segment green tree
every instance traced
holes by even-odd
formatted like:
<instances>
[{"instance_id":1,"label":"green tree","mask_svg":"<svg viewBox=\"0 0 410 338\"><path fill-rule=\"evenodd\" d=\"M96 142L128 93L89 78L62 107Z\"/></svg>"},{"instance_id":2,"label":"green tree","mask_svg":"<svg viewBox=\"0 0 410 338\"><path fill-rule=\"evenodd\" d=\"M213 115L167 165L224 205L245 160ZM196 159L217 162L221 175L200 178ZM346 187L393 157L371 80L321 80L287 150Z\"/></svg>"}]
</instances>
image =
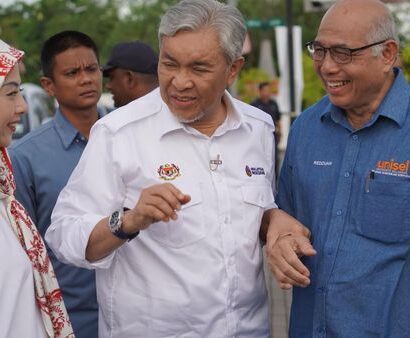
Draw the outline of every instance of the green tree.
<instances>
[{"instance_id":1,"label":"green tree","mask_svg":"<svg viewBox=\"0 0 410 338\"><path fill-rule=\"evenodd\" d=\"M309 55L305 51L303 54L304 84L304 91L302 103L302 108L304 109L318 101L322 97L326 94L326 93L321 82L315 72L313 66L313 62Z\"/></svg>"},{"instance_id":2,"label":"green tree","mask_svg":"<svg viewBox=\"0 0 410 338\"><path fill-rule=\"evenodd\" d=\"M85 32L93 38L100 47L104 45L106 37L112 30L118 19L117 9L115 0L109 0L103 3L98 0L41 0L32 4L27 4L20 2L12 6L5 8L0 8L0 29L2 38L7 41L22 49L26 52L26 56L24 60L26 67L26 72L23 77L23 81L38 83L40 75L40 53L43 42L50 36L60 31L64 30L73 29Z\"/></svg>"},{"instance_id":3,"label":"green tree","mask_svg":"<svg viewBox=\"0 0 410 338\"><path fill-rule=\"evenodd\" d=\"M159 0L157 1L142 1L138 3L135 3L129 7L130 12L118 20L109 35L106 36L105 43L102 48L104 55L108 55L111 48L116 42L125 41L140 40L149 44L153 49L159 51L157 33L161 17L168 7L177 3L179 0Z\"/></svg>"},{"instance_id":4,"label":"green tree","mask_svg":"<svg viewBox=\"0 0 410 338\"><path fill-rule=\"evenodd\" d=\"M409 82L410 80L410 44L408 44L403 48L402 49L401 54L401 58L402 68L406 77Z\"/></svg>"}]
</instances>

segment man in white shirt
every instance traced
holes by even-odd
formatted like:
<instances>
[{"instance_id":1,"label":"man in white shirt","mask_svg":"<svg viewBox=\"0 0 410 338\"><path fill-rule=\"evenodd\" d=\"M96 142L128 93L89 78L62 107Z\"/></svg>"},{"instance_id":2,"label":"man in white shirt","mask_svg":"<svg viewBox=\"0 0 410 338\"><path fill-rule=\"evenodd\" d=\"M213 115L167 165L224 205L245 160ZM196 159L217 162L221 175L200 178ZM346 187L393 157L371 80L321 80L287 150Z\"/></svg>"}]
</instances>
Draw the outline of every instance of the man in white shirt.
<instances>
[{"instance_id":1,"label":"man in white shirt","mask_svg":"<svg viewBox=\"0 0 410 338\"><path fill-rule=\"evenodd\" d=\"M46 238L58 258L75 265L96 270L98 300L100 309L99 337L213 337L269 337L267 298L262 267L261 245L259 239L260 226L266 229L270 223L268 236L277 237L281 234L276 219L284 219L284 224L295 222L276 209L273 196L274 176L274 126L272 120L264 113L231 97L225 88L231 85L243 64L241 51L246 31L242 16L236 8L211 0L184 0L166 12L160 23L159 88L102 119L93 128L89 142L78 165L58 200Z\"/></svg>"}]
</instances>

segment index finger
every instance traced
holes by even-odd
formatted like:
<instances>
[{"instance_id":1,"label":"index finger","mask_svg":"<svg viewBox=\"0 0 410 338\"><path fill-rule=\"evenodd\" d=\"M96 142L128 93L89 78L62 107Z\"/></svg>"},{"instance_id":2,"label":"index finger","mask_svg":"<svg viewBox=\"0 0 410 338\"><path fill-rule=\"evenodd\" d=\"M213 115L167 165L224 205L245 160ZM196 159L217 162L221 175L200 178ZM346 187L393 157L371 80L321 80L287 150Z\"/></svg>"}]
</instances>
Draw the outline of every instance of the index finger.
<instances>
[{"instance_id":1,"label":"index finger","mask_svg":"<svg viewBox=\"0 0 410 338\"><path fill-rule=\"evenodd\" d=\"M307 268L302 262L298 253L295 249L291 247L286 247L288 248L284 248L282 257L283 261L282 271L286 271L286 275L291 278L298 281L305 280L305 278L310 276L310 272Z\"/></svg>"},{"instance_id":2,"label":"index finger","mask_svg":"<svg viewBox=\"0 0 410 338\"><path fill-rule=\"evenodd\" d=\"M181 205L183 205L189 202L191 198L188 194L184 194L182 191L172 184L170 183L165 183L164 182L163 187L171 193L178 201L178 202L175 208L177 210L179 210ZM164 196L163 196L161 197L166 197Z\"/></svg>"}]
</instances>

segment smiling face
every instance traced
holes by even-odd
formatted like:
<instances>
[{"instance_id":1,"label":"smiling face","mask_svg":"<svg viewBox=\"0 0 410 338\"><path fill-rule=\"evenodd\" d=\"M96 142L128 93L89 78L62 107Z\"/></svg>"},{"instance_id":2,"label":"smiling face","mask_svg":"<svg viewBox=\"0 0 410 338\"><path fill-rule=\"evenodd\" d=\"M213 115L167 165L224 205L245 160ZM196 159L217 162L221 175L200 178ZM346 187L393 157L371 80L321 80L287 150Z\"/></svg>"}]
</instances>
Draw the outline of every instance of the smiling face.
<instances>
[{"instance_id":1,"label":"smiling face","mask_svg":"<svg viewBox=\"0 0 410 338\"><path fill-rule=\"evenodd\" d=\"M337 64L330 56L328 51L323 61L314 61L314 66L327 92L332 103L349 113L356 114L369 114L374 113L387 92L393 80L392 66L395 58L394 40L381 45L385 50L376 57L370 48L354 53L351 62L347 64ZM373 20L386 14L384 8L373 1L353 0L355 1L343 1L328 11L321 23L315 40L326 48L340 46L351 48L361 47L376 41L368 41L369 27L374 27Z\"/></svg>"},{"instance_id":2,"label":"smiling face","mask_svg":"<svg viewBox=\"0 0 410 338\"><path fill-rule=\"evenodd\" d=\"M48 93L56 98L62 111L73 114L80 111L95 109L97 103L101 95L102 87L102 75L96 54L91 48L80 46L81 47L70 48L56 55L54 59L53 78L42 77L41 81L42 85Z\"/></svg>"},{"instance_id":3,"label":"smiling face","mask_svg":"<svg viewBox=\"0 0 410 338\"><path fill-rule=\"evenodd\" d=\"M222 102L225 89L232 84L243 63L242 58L235 61L233 65L228 65L226 58L222 52L216 32L209 28L204 28L197 31L181 31L171 37L163 37L161 47L158 72L161 95L171 111L180 121L188 123L195 128L197 121L201 124L211 124L224 119L226 114L226 110Z\"/></svg>"},{"instance_id":4,"label":"smiling face","mask_svg":"<svg viewBox=\"0 0 410 338\"><path fill-rule=\"evenodd\" d=\"M27 105L20 91L21 82L18 65L15 66L8 74L0 90L0 147L6 147L11 143L12 135L16 131L16 126L19 122L22 114L27 111Z\"/></svg>"}]
</instances>

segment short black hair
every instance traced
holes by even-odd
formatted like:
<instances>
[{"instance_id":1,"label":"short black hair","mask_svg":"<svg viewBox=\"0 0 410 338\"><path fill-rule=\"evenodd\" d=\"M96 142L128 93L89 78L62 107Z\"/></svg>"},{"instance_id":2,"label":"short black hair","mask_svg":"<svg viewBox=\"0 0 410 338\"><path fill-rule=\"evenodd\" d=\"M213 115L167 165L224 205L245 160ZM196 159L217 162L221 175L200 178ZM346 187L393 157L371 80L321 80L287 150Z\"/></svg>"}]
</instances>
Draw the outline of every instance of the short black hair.
<instances>
[{"instance_id":1,"label":"short black hair","mask_svg":"<svg viewBox=\"0 0 410 338\"><path fill-rule=\"evenodd\" d=\"M54 35L47 39L43 45L41 52L41 64L43 75L47 77L52 78L56 55L65 51L71 48L79 47L83 46L92 49L95 53L98 61L99 59L99 53L98 48L94 41L87 34L77 31L71 30L67 30L58 33Z\"/></svg>"},{"instance_id":2,"label":"short black hair","mask_svg":"<svg viewBox=\"0 0 410 338\"><path fill-rule=\"evenodd\" d=\"M270 86L270 83L266 81L262 82L259 84L259 90L260 90L267 86Z\"/></svg>"}]
</instances>

